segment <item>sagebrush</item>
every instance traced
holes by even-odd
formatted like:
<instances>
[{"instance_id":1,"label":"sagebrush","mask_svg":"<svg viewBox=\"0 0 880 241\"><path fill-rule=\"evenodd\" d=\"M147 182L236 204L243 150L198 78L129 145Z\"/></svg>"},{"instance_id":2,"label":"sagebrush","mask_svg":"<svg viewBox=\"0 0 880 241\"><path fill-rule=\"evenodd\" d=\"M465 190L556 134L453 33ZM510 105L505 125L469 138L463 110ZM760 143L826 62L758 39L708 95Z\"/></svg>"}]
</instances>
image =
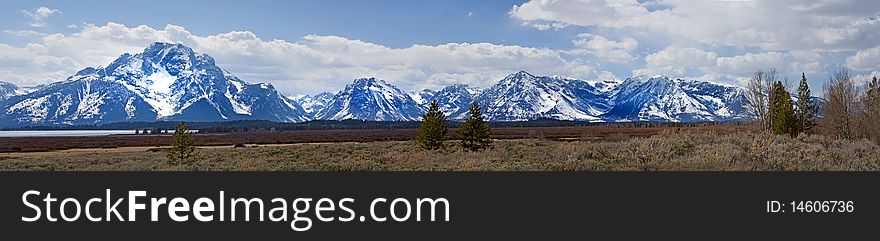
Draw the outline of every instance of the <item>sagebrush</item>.
<instances>
[{"instance_id":1,"label":"sagebrush","mask_svg":"<svg viewBox=\"0 0 880 241\"><path fill-rule=\"evenodd\" d=\"M29 158L13 158L0 161L0 169L5 170L197 170L214 171L253 170L275 171L292 170L329 170L340 171L363 170L483 170L494 171L517 170L557 170L602 171L632 170L641 171L681 170L764 171L880 171L880 147L869 140L842 140L816 135L800 135L795 138L758 132L744 132L733 134L697 133L666 131L658 135L641 138L631 138L618 141L593 141L589 139L568 142L536 139L496 141L493 148L480 152L468 152L450 145L440 152L420 149L414 142L403 141L356 143L301 144L280 146L265 146L241 148L217 148L197 150L201 157L190 166L168 165L159 152L142 152L102 154L85 154L76 156Z\"/></svg>"}]
</instances>

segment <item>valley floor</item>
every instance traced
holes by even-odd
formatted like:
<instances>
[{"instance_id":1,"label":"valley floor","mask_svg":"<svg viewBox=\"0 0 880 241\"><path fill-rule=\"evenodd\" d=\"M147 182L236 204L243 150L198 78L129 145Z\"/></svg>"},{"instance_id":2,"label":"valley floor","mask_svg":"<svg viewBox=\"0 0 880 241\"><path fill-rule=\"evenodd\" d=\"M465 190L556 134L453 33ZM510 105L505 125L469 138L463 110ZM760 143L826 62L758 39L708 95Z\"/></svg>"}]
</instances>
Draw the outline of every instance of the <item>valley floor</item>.
<instances>
[{"instance_id":1,"label":"valley floor","mask_svg":"<svg viewBox=\"0 0 880 241\"><path fill-rule=\"evenodd\" d=\"M462 170L467 171L546 170L631 171L688 170L782 170L787 171L818 170L880 170L880 147L873 142L835 140L816 135L792 138L747 132L721 134L717 133L666 130L654 136L625 138L618 140L597 140L586 138L569 141L548 140L540 137L515 140L496 140L493 149L481 152L465 152L454 146L452 140L445 151L436 152L420 150L412 141L392 141L328 143L264 144L235 148L228 146L200 147L193 164L185 166L169 166L160 147L125 147L106 149L76 149L48 152L0 153L0 170L45 170L58 171L91 170L152 171L169 170L242 171L261 170L271 171L290 170L328 170L341 171L364 170Z\"/></svg>"}]
</instances>

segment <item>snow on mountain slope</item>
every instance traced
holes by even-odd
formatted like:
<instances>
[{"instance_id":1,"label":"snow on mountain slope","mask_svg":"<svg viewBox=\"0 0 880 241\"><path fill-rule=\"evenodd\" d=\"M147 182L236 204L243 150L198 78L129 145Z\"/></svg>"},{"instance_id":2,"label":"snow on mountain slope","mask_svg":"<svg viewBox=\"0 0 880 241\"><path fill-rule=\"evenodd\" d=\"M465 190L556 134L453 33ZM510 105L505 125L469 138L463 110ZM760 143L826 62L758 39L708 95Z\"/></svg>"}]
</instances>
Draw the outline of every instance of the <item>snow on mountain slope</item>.
<instances>
[{"instance_id":1,"label":"snow on mountain slope","mask_svg":"<svg viewBox=\"0 0 880 241\"><path fill-rule=\"evenodd\" d=\"M317 112L315 119L334 120L341 120L350 119L384 121L408 121L419 120L425 109L421 106L406 93L391 85L382 80L374 78L359 78L336 94L331 102L323 109Z\"/></svg>"},{"instance_id":2,"label":"snow on mountain slope","mask_svg":"<svg viewBox=\"0 0 880 241\"><path fill-rule=\"evenodd\" d=\"M5 112L0 113L0 122L7 125L48 124L92 124L110 120L151 121L155 119L155 113L149 110L149 106L136 95L126 90L122 84L97 78L88 74L94 73L94 69L86 69L71 77L67 81L54 83L28 94L14 97L3 103Z\"/></svg>"},{"instance_id":3,"label":"snow on mountain slope","mask_svg":"<svg viewBox=\"0 0 880 241\"><path fill-rule=\"evenodd\" d=\"M430 101L436 93L437 91L432 90L428 89L425 89L419 92L410 92L409 94L411 98L419 104L425 106L430 103Z\"/></svg>"},{"instance_id":4,"label":"snow on mountain slope","mask_svg":"<svg viewBox=\"0 0 880 241\"><path fill-rule=\"evenodd\" d=\"M14 84L6 82L0 81L0 101L7 99L14 96L26 94L27 90L19 87Z\"/></svg>"},{"instance_id":5,"label":"snow on mountain slope","mask_svg":"<svg viewBox=\"0 0 880 241\"><path fill-rule=\"evenodd\" d=\"M426 90L422 92L421 96L425 96L424 101L420 103L426 108L433 101L437 101L441 110L449 120L463 120L467 119L470 106L474 101L476 96L480 93L479 89L460 84L458 85L450 85L438 91Z\"/></svg>"},{"instance_id":6,"label":"snow on mountain slope","mask_svg":"<svg viewBox=\"0 0 880 241\"><path fill-rule=\"evenodd\" d=\"M746 118L745 113L745 92L741 88L700 81L689 81L678 79L673 79L663 76L657 76L650 78L629 78L615 88L613 97L609 101L611 108L601 117L610 121L670 121L677 122L737 120Z\"/></svg>"},{"instance_id":7,"label":"snow on mountain slope","mask_svg":"<svg viewBox=\"0 0 880 241\"><path fill-rule=\"evenodd\" d=\"M606 96L584 81L559 77L535 76L523 71L504 77L500 82L484 91L476 98L488 120L497 121L520 121L547 118L566 120L599 121L599 117L608 107L605 102Z\"/></svg>"},{"instance_id":8,"label":"snow on mountain slope","mask_svg":"<svg viewBox=\"0 0 880 241\"><path fill-rule=\"evenodd\" d=\"M622 81L618 80L595 80L593 81L586 81L586 82L599 92L607 93L611 94L611 93L618 85L622 83Z\"/></svg>"},{"instance_id":9,"label":"snow on mountain slope","mask_svg":"<svg viewBox=\"0 0 880 241\"><path fill-rule=\"evenodd\" d=\"M333 100L335 94L327 92L323 92L313 96L307 95L293 96L288 98L300 104L305 112L309 115L312 116L325 107L329 103Z\"/></svg>"},{"instance_id":10,"label":"snow on mountain slope","mask_svg":"<svg viewBox=\"0 0 880 241\"><path fill-rule=\"evenodd\" d=\"M452 85L439 90L425 90L408 94L382 80L371 78L358 78L336 94L323 93L313 96L283 97L270 84L246 82L216 66L213 58L205 54L199 54L180 44L154 43L140 53L122 55L106 67L86 68L65 80L33 89L21 88L0 81L0 125L7 126L67 124L96 124L131 121L182 120L191 121L266 120L284 122L300 122L314 119L335 120L353 119L379 121L418 121L431 101L437 101L450 120L464 120L472 102L479 103L489 121L523 121L543 118L563 120L592 121L718 121L747 119L745 90L739 87L700 81L673 79L664 76L628 78L622 81L612 80L590 81L554 76L538 76L522 71L507 76L489 88L481 90L462 85Z\"/></svg>"},{"instance_id":11,"label":"snow on mountain slope","mask_svg":"<svg viewBox=\"0 0 880 241\"><path fill-rule=\"evenodd\" d=\"M261 83L255 84L248 83L216 66L213 58L205 54L198 54L182 44L154 43L139 54L123 54L106 67L84 69L64 81L53 83L28 94L12 98L3 103L7 110L0 115L0 122L14 124L93 124L128 121L178 120L195 121L212 121L254 119L287 122L298 122L308 120L300 105L278 94L270 84Z\"/></svg>"}]
</instances>

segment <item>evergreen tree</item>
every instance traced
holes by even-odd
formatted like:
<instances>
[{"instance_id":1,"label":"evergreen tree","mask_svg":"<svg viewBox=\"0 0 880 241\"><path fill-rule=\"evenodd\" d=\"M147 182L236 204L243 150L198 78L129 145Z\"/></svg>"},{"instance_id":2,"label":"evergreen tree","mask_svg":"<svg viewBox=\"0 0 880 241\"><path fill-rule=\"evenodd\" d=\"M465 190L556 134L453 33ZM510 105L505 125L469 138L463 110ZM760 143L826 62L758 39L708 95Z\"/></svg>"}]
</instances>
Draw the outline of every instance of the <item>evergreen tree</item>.
<instances>
[{"instance_id":1,"label":"evergreen tree","mask_svg":"<svg viewBox=\"0 0 880 241\"><path fill-rule=\"evenodd\" d=\"M796 136L798 131L797 122L793 108L789 92L786 91L782 82L777 82L773 85L770 97L770 110L772 110L769 114L773 117L772 122L772 132L775 134L788 134L792 136Z\"/></svg>"},{"instance_id":2,"label":"evergreen tree","mask_svg":"<svg viewBox=\"0 0 880 241\"><path fill-rule=\"evenodd\" d=\"M448 127L449 125L444 114L440 110L436 100L431 102L428 110L423 117L421 124L417 132L416 142L421 148L429 150L438 150L443 148L443 142L447 139Z\"/></svg>"},{"instance_id":3,"label":"evergreen tree","mask_svg":"<svg viewBox=\"0 0 880 241\"><path fill-rule=\"evenodd\" d=\"M484 120L479 107L476 103L473 102L469 110L470 115L466 122L459 126L458 131L458 135L461 142L461 145L464 149L472 151L477 151L489 148L492 142L491 136L491 130L488 124Z\"/></svg>"},{"instance_id":4,"label":"evergreen tree","mask_svg":"<svg viewBox=\"0 0 880 241\"><path fill-rule=\"evenodd\" d=\"M802 78L799 85L798 92L798 98L796 112L797 124L798 132L804 132L808 133L811 132L812 128L816 126L815 117L817 109L815 103L812 103L812 97L810 89L808 85L807 80L804 73L802 73Z\"/></svg>"},{"instance_id":5,"label":"evergreen tree","mask_svg":"<svg viewBox=\"0 0 880 241\"><path fill-rule=\"evenodd\" d=\"M777 81L770 84L767 100L767 106L768 106L766 115L767 117L767 128L770 132L775 133L776 123L778 113L780 112L779 107L780 98L779 91L784 91L784 86L782 86L781 82Z\"/></svg>"},{"instance_id":6,"label":"evergreen tree","mask_svg":"<svg viewBox=\"0 0 880 241\"><path fill-rule=\"evenodd\" d=\"M195 156L194 151L195 151L193 134L188 129L188 124L185 122L179 122L173 135L171 145L172 147L166 153L166 155L169 159L169 164L176 165L190 163Z\"/></svg>"}]
</instances>

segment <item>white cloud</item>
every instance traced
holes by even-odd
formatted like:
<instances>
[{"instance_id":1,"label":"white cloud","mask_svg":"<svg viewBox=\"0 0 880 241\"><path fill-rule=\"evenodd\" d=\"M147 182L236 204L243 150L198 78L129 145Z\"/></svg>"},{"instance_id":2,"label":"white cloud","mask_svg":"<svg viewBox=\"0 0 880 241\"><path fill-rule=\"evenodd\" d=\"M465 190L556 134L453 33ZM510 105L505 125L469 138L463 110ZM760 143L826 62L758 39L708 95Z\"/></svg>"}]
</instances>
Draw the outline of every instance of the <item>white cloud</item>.
<instances>
[{"instance_id":1,"label":"white cloud","mask_svg":"<svg viewBox=\"0 0 880 241\"><path fill-rule=\"evenodd\" d=\"M855 55L848 57L845 62L847 67L856 70L867 71L876 70L880 69L880 46L867 49L858 51Z\"/></svg>"},{"instance_id":2,"label":"white cloud","mask_svg":"<svg viewBox=\"0 0 880 241\"><path fill-rule=\"evenodd\" d=\"M737 1L711 1L665 0L641 2L634 0L533 0L511 8L509 15L531 26L560 26L573 25L598 28L622 33L626 36L643 36L678 44L698 43L712 45L743 47L755 47L770 50L855 50L874 46L880 34L880 20L876 17L880 12L880 1L870 0L843 0L839 1L813 0Z\"/></svg>"},{"instance_id":3,"label":"white cloud","mask_svg":"<svg viewBox=\"0 0 880 241\"><path fill-rule=\"evenodd\" d=\"M31 19L32 21L30 25L33 27L45 27L46 25L45 19L53 15L62 14L61 10L41 6L31 11L25 10L21 10L20 13L27 17Z\"/></svg>"},{"instance_id":4,"label":"white cloud","mask_svg":"<svg viewBox=\"0 0 880 241\"><path fill-rule=\"evenodd\" d=\"M632 53L638 45L638 41L631 38L623 38L619 41L610 40L602 36L598 35L584 33L579 35L578 38L572 41L575 47L576 48L568 52L572 54L588 54L596 56L601 60L617 63L628 63L633 61L637 57Z\"/></svg>"},{"instance_id":5,"label":"white cloud","mask_svg":"<svg viewBox=\"0 0 880 241\"><path fill-rule=\"evenodd\" d=\"M710 52L695 48L685 47L680 47L673 45L651 54L645 57L646 65L644 69L638 69L633 71L634 76L663 74L678 77L687 75L687 72L700 68L714 66L718 55L714 52Z\"/></svg>"},{"instance_id":6,"label":"white cloud","mask_svg":"<svg viewBox=\"0 0 880 241\"><path fill-rule=\"evenodd\" d=\"M594 0L573 1L555 0L537 0L514 6L509 12L510 15L525 22L547 22L560 24L553 27L562 28L569 25L592 26L599 26L608 27L617 26L622 27L628 23L622 22L617 20L628 18L641 14L647 14L646 10L639 6L635 0L631 1L616 1Z\"/></svg>"},{"instance_id":7,"label":"white cloud","mask_svg":"<svg viewBox=\"0 0 880 241\"><path fill-rule=\"evenodd\" d=\"M673 45L662 50L646 56L646 64L645 68L633 70L633 76L648 76L661 74L676 77L689 77L702 80L742 85L744 80L757 70L775 68L783 75L798 75L802 73L813 74L822 72L826 66L822 63L823 55L813 51L763 52L726 56L720 56L715 52L689 47L680 47Z\"/></svg>"},{"instance_id":8,"label":"white cloud","mask_svg":"<svg viewBox=\"0 0 880 241\"><path fill-rule=\"evenodd\" d=\"M680 47L673 45L662 50L647 56L646 59L648 67L680 66L686 68L694 68L714 65L718 55L714 52L710 52L695 48L687 47Z\"/></svg>"},{"instance_id":9,"label":"white cloud","mask_svg":"<svg viewBox=\"0 0 880 241\"><path fill-rule=\"evenodd\" d=\"M28 37L41 36L45 36L49 34L47 34L31 30L4 30L4 33L12 35L18 37Z\"/></svg>"},{"instance_id":10,"label":"white cloud","mask_svg":"<svg viewBox=\"0 0 880 241\"><path fill-rule=\"evenodd\" d=\"M741 75L745 75L761 69L775 68L783 74L794 75L798 75L803 72L808 74L821 72L826 67L820 62L823 58L821 54L810 51L792 51L788 52L773 52L751 53L727 57L719 57L717 61L717 66L710 70L714 72Z\"/></svg>"},{"instance_id":11,"label":"white cloud","mask_svg":"<svg viewBox=\"0 0 880 241\"><path fill-rule=\"evenodd\" d=\"M763 53L749 53L741 55L726 57L722 57L718 59L718 70L727 73L741 73L774 67L779 68L780 65L784 64L785 56L783 52L765 52Z\"/></svg>"},{"instance_id":12,"label":"white cloud","mask_svg":"<svg viewBox=\"0 0 880 241\"><path fill-rule=\"evenodd\" d=\"M204 36L195 35L180 26L170 25L161 30L145 26L129 27L114 22L102 26L86 25L74 34L51 34L23 47L1 45L5 48L0 54L0 61L8 60L22 63L22 69L10 68L0 72L0 79L23 84L39 84L61 80L85 67L106 65L123 53L137 53L154 41L184 43L197 51L212 55L220 66L250 82L270 82L285 93L309 94L321 91L337 91L357 77L372 76L385 79L405 90L433 88L453 83L461 83L484 87L494 83L508 74L521 70L533 71L537 74L558 74L576 78L593 79L611 74L603 71L596 71L597 65L577 60L566 60L560 50L480 43L450 43L439 45L415 45L405 48L393 48L343 37L309 35L296 42L261 39L251 32L240 31Z\"/></svg>"},{"instance_id":13,"label":"white cloud","mask_svg":"<svg viewBox=\"0 0 880 241\"><path fill-rule=\"evenodd\" d=\"M856 83L857 83L862 87L866 88L867 86L874 77L880 78L880 71L872 71L872 72L864 74L860 74L853 77Z\"/></svg>"}]
</instances>

